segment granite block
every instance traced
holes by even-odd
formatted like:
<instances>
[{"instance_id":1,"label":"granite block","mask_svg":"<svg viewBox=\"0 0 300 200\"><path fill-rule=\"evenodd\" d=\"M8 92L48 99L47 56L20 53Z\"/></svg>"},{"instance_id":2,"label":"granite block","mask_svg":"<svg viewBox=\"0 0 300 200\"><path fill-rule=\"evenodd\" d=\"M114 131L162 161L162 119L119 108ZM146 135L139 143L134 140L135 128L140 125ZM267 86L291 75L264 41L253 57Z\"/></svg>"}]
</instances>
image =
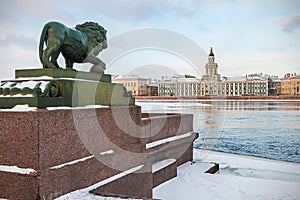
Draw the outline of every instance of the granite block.
<instances>
[{"instance_id":1,"label":"granite block","mask_svg":"<svg viewBox=\"0 0 300 200\"><path fill-rule=\"evenodd\" d=\"M149 162L153 162L152 163L167 159L172 158L177 160L177 164L180 165L184 163L184 162L191 161L193 153L192 149L193 141L198 137L198 133L193 133L191 136L183 138L173 141L162 144L152 148L147 149Z\"/></svg>"},{"instance_id":2,"label":"granite block","mask_svg":"<svg viewBox=\"0 0 300 200\"><path fill-rule=\"evenodd\" d=\"M180 156L177 160L177 166L179 166L189 161L193 161L193 144L185 144L184 150L185 150Z\"/></svg>"},{"instance_id":3,"label":"granite block","mask_svg":"<svg viewBox=\"0 0 300 200\"><path fill-rule=\"evenodd\" d=\"M153 117L149 119L151 119L150 128L150 133L151 137L150 137L148 142L150 143L151 142L165 138L171 136L169 135L173 133L170 133L168 128L169 124L168 117L166 116L162 116L158 117Z\"/></svg>"},{"instance_id":4,"label":"granite block","mask_svg":"<svg viewBox=\"0 0 300 200\"><path fill-rule=\"evenodd\" d=\"M39 154L38 121L38 117L36 112L5 112L1 111L0 114L0 165L18 166L24 168L29 168L38 169L39 162L38 158Z\"/></svg>"},{"instance_id":5,"label":"granite block","mask_svg":"<svg viewBox=\"0 0 300 200\"><path fill-rule=\"evenodd\" d=\"M181 114L181 120L180 127L181 125L180 129L182 133L193 132L193 115L191 114Z\"/></svg>"},{"instance_id":6,"label":"granite block","mask_svg":"<svg viewBox=\"0 0 300 200\"><path fill-rule=\"evenodd\" d=\"M95 158L91 158L81 162L74 164L55 169L44 169L41 173L39 185L39 191L41 199L51 200L66 193L95 184L116 174L120 172L119 171L108 167L104 164L100 162Z\"/></svg>"},{"instance_id":7,"label":"granite block","mask_svg":"<svg viewBox=\"0 0 300 200\"><path fill-rule=\"evenodd\" d=\"M188 132L192 132L193 130L193 118L192 114L181 114L183 115L177 114L153 114L143 113L142 117L146 117L143 119L145 128L150 126L150 136L147 141L147 143L151 143L151 142L174 136L183 134Z\"/></svg>"},{"instance_id":8,"label":"granite block","mask_svg":"<svg viewBox=\"0 0 300 200\"><path fill-rule=\"evenodd\" d=\"M169 134L173 136L182 134L183 133L181 128L182 124L182 120L181 115L172 115L168 116L168 123L169 129L168 127L169 133Z\"/></svg>"},{"instance_id":9,"label":"granite block","mask_svg":"<svg viewBox=\"0 0 300 200\"><path fill-rule=\"evenodd\" d=\"M161 184L177 176L177 166L176 162L174 162L164 168L161 169L153 173L153 188L156 187Z\"/></svg>"},{"instance_id":10,"label":"granite block","mask_svg":"<svg viewBox=\"0 0 300 200\"><path fill-rule=\"evenodd\" d=\"M146 166L142 168L149 168L147 169L140 169L140 170L120 178L91 191L91 193L98 195L107 196L119 197L126 198L141 198L145 199L152 198L152 187L153 189L152 173L150 167L152 166Z\"/></svg>"},{"instance_id":11,"label":"granite block","mask_svg":"<svg viewBox=\"0 0 300 200\"><path fill-rule=\"evenodd\" d=\"M133 111L129 112L127 107L119 107L115 107L111 109L105 109L99 113L97 115L98 120L102 130L106 135L110 142L126 151L130 152L139 153L145 152L144 149L145 149L143 145L140 137L138 137L138 127L136 121L140 120L138 112L139 112L140 108L135 106L129 108L137 111Z\"/></svg>"},{"instance_id":12,"label":"granite block","mask_svg":"<svg viewBox=\"0 0 300 200\"><path fill-rule=\"evenodd\" d=\"M39 155L40 169L54 166L84 157L89 156L90 154L85 147L80 138L77 132L72 115L72 110L56 110L50 111L42 109L38 111L39 131Z\"/></svg>"},{"instance_id":13,"label":"granite block","mask_svg":"<svg viewBox=\"0 0 300 200\"><path fill-rule=\"evenodd\" d=\"M38 200L39 198L39 186L38 188L39 181L37 176L33 174L21 174L6 172L0 171L0 199L3 198L11 200Z\"/></svg>"},{"instance_id":14,"label":"granite block","mask_svg":"<svg viewBox=\"0 0 300 200\"><path fill-rule=\"evenodd\" d=\"M140 121L141 124L138 126L138 130L141 134L141 143L143 143L145 145L150 142L151 134L151 127L150 122L151 124L151 119L149 118L142 118Z\"/></svg>"}]
</instances>

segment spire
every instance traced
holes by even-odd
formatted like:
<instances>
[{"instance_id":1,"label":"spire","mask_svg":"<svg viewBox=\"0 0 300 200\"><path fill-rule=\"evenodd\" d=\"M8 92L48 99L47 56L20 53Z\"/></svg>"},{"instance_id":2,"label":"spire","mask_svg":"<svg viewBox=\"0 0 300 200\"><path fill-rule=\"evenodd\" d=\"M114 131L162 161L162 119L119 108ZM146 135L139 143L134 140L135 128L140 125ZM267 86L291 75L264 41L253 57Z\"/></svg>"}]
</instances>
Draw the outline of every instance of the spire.
<instances>
[{"instance_id":1,"label":"spire","mask_svg":"<svg viewBox=\"0 0 300 200\"><path fill-rule=\"evenodd\" d=\"M211 46L209 57L210 56L214 56L213 49Z\"/></svg>"}]
</instances>

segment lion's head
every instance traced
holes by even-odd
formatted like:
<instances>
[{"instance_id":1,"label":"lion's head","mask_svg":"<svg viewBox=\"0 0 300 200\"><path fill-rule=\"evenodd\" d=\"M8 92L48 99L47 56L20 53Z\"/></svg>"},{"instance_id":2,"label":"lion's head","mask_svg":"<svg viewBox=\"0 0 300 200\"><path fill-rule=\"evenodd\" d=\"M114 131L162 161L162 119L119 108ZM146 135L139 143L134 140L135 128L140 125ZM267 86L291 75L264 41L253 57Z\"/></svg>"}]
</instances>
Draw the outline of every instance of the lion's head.
<instances>
[{"instance_id":1,"label":"lion's head","mask_svg":"<svg viewBox=\"0 0 300 200\"><path fill-rule=\"evenodd\" d=\"M87 35L88 39L89 52L93 50L94 48L98 47L97 50L98 51L96 54L103 49L105 49L107 46L107 42L106 44L107 39L106 34L107 31L100 25L98 23L92 22L85 22L85 23L77 25L76 25L75 29L79 30L79 31L83 32ZM99 48L100 45L100 50Z\"/></svg>"}]
</instances>

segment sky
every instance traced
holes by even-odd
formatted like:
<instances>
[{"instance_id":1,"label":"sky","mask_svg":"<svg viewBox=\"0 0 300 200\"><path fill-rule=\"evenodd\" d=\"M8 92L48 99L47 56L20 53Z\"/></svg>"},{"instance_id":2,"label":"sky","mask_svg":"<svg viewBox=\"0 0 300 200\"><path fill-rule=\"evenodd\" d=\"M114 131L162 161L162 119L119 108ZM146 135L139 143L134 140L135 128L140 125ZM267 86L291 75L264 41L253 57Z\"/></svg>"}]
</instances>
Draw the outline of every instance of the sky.
<instances>
[{"instance_id":1,"label":"sky","mask_svg":"<svg viewBox=\"0 0 300 200\"><path fill-rule=\"evenodd\" d=\"M43 27L48 21L60 21L70 28L90 20L99 23L107 30L108 48L102 51L99 56L106 64L107 68L106 73L117 74L141 74L141 76L158 77L168 72L175 74L192 74L200 78L204 72L204 68L210 48L213 47L216 61L219 67L219 73L223 76L239 76L254 73L265 73L282 77L288 72L300 74L300 0L294 0L165 0L88 0L84 1L74 0L43 0L39 1L31 0L0 0L0 65L1 69L0 80L14 78L14 69L22 69L41 68L38 53L38 47L40 34ZM89 70L90 64L75 64L75 70ZM59 57L59 64L64 67L62 55ZM116 54L116 48L123 48L120 52Z\"/></svg>"}]
</instances>

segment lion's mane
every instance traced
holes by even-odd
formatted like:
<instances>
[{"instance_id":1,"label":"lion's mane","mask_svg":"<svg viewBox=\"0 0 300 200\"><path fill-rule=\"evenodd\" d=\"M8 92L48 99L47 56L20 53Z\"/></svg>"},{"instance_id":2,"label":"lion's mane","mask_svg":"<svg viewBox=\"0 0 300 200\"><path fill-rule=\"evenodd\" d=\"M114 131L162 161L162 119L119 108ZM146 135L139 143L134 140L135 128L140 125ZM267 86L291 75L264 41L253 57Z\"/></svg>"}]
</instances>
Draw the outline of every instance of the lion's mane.
<instances>
[{"instance_id":1,"label":"lion's mane","mask_svg":"<svg viewBox=\"0 0 300 200\"><path fill-rule=\"evenodd\" d=\"M88 38L88 42L91 47L93 48L100 44L107 39L106 37L106 33L107 31L101 26L97 23L93 22L85 22L85 23L77 25L76 25L75 29L85 33L86 34Z\"/></svg>"}]
</instances>

